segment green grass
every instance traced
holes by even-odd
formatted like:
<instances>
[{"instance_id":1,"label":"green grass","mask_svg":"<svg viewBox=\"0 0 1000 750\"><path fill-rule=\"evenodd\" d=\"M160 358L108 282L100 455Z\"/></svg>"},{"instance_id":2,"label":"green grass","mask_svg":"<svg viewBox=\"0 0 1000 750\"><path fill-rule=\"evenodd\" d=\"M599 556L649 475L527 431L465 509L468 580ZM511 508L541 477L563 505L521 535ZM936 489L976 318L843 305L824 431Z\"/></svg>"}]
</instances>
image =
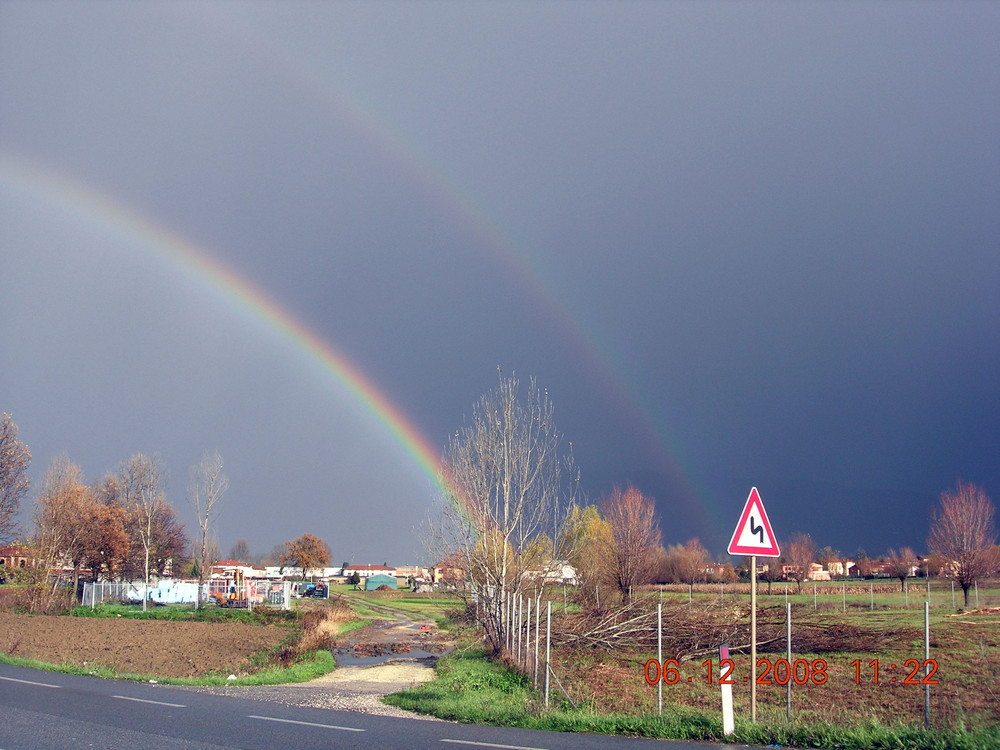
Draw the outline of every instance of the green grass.
<instances>
[{"instance_id":1,"label":"green grass","mask_svg":"<svg viewBox=\"0 0 1000 750\"><path fill-rule=\"evenodd\" d=\"M460 598L438 594L413 594L405 591L395 592L368 592L352 591L339 592L349 601L351 607L361 616L373 619L383 619L387 615L399 613L412 618L433 620L439 629L448 629L451 625L451 616L454 611L464 608L464 603Z\"/></svg>"},{"instance_id":2,"label":"green grass","mask_svg":"<svg viewBox=\"0 0 1000 750\"><path fill-rule=\"evenodd\" d=\"M341 638L353 632L369 625L374 621L370 619L361 617L341 624L338 629L337 638Z\"/></svg>"},{"instance_id":3,"label":"green grass","mask_svg":"<svg viewBox=\"0 0 1000 750\"><path fill-rule=\"evenodd\" d=\"M843 727L821 722L760 722L755 724L737 718L735 734L723 737L721 716L693 709L671 706L662 716L646 715L601 714L573 709L564 700L555 701L551 709L545 710L543 697L532 690L529 679L488 659L484 651L472 648L443 657L437 664L437 680L388 696L385 702L402 708L456 721L556 731L584 732L696 741L720 741L751 744L854 749L870 748L876 750L894 748L984 750L1000 746L1000 728L994 727L970 731L925 730L917 726L900 724L889 726L872 722L852 727Z\"/></svg>"},{"instance_id":4,"label":"green grass","mask_svg":"<svg viewBox=\"0 0 1000 750\"><path fill-rule=\"evenodd\" d=\"M211 605L195 609L190 605L171 605L150 607L145 612L138 606L113 603L102 603L93 608L86 606L77 606L71 609L69 613L73 617L92 618L123 618L143 620L190 621L199 622L225 622L247 624L271 624L280 625L297 623L302 616L298 611L264 607L259 607L253 610L223 608Z\"/></svg>"},{"instance_id":5,"label":"green grass","mask_svg":"<svg viewBox=\"0 0 1000 750\"><path fill-rule=\"evenodd\" d=\"M203 686L247 686L284 684L305 682L320 677L333 671L337 665L330 650L320 650L305 656L298 661L286 667L272 666L251 674L238 676L236 680L230 680L227 675L209 675L196 678L156 678L160 683L169 684Z\"/></svg>"},{"instance_id":6,"label":"green grass","mask_svg":"<svg viewBox=\"0 0 1000 750\"><path fill-rule=\"evenodd\" d=\"M116 672L112 669L105 667L81 667L69 664L58 665L4 654L0 654L0 663L52 672L166 684L196 686L241 686L264 685L304 682L319 677L332 671L336 667L332 654L328 651L319 651L308 655L288 667L268 667L252 674L239 676L236 680L228 680L228 675L216 674L192 678L177 678Z\"/></svg>"},{"instance_id":7,"label":"green grass","mask_svg":"<svg viewBox=\"0 0 1000 750\"><path fill-rule=\"evenodd\" d=\"M923 578L907 578L908 595L902 593L898 579L853 579L824 582L803 582L800 593L795 582L777 581L773 583L769 595L767 582L758 581L760 593L758 600L760 607L783 606L786 599L794 605L829 611L843 611L846 603L846 611L912 610L922 612L927 596L927 580ZM975 590L970 591L970 605L965 606L961 588L956 586L953 594L950 581L932 577L930 591L931 611L940 610L950 612L977 608ZM749 583L741 582L737 584L696 584L692 596L695 601L747 601L749 594ZM981 581L978 588L980 608L1000 606L1000 587L997 580ZM663 602L688 602L688 586L671 585L663 587ZM660 596L658 589L645 592L649 596ZM847 590L844 595L845 582Z\"/></svg>"}]
</instances>

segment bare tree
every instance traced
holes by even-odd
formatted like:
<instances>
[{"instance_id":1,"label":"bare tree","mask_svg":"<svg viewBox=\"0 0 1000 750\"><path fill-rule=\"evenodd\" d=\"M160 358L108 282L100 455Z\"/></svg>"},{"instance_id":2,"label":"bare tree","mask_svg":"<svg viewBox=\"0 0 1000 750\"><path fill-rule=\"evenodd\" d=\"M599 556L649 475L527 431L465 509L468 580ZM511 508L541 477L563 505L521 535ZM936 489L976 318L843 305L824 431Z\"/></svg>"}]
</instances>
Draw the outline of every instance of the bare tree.
<instances>
[{"instance_id":1,"label":"bare tree","mask_svg":"<svg viewBox=\"0 0 1000 750\"><path fill-rule=\"evenodd\" d=\"M18 439L18 429L10 414L3 413L0 419L0 543L10 542L17 534L19 529L16 518L20 507L20 502L29 489L29 480L27 476L27 469L31 460L30 450Z\"/></svg>"},{"instance_id":2,"label":"bare tree","mask_svg":"<svg viewBox=\"0 0 1000 750\"><path fill-rule=\"evenodd\" d=\"M900 580L901 586L901 592L905 592L905 584L906 578L910 576L913 568L917 563L916 555L910 547L904 547L899 550L891 549L888 551L887 560L888 564L886 570L892 576Z\"/></svg>"},{"instance_id":3,"label":"bare tree","mask_svg":"<svg viewBox=\"0 0 1000 750\"><path fill-rule=\"evenodd\" d=\"M855 567L856 573L859 578L868 579L872 577L874 573L874 562L864 549L859 547L855 553L856 563Z\"/></svg>"},{"instance_id":4,"label":"bare tree","mask_svg":"<svg viewBox=\"0 0 1000 750\"><path fill-rule=\"evenodd\" d=\"M550 531L555 539L563 501L558 435L553 420L553 407L546 393L539 390L534 380L530 381L526 401L520 400L518 380L501 376L497 388L483 396L474 407L471 421L452 437L444 455L442 473L443 498L441 518L432 523L433 551L440 559L461 560L469 592L476 601L476 614L494 651L501 650L508 625L505 604L509 595L519 596L539 565L545 564L552 555Z\"/></svg>"},{"instance_id":5,"label":"bare tree","mask_svg":"<svg viewBox=\"0 0 1000 750\"><path fill-rule=\"evenodd\" d=\"M772 586L774 581L779 579L781 575L781 559L769 558L763 563L757 577L764 580L768 583L767 595L772 594ZM747 564L749 567L751 558L747 558Z\"/></svg>"},{"instance_id":6,"label":"bare tree","mask_svg":"<svg viewBox=\"0 0 1000 750\"><path fill-rule=\"evenodd\" d=\"M995 564L993 547L996 543L996 532L993 521L994 515L994 506L983 490L975 485L959 481L954 490L943 492L940 498L940 505L933 513L928 545L931 550L938 552L947 560L946 568L950 567L954 578L960 583L964 594L965 606L968 606L970 588L977 581L990 574Z\"/></svg>"},{"instance_id":7,"label":"bare tree","mask_svg":"<svg viewBox=\"0 0 1000 750\"><path fill-rule=\"evenodd\" d=\"M809 577L811 570L811 565L815 562L817 553L816 546L809 534L798 533L793 535L787 546L785 556L790 576L797 582L797 592L801 594L802 582Z\"/></svg>"},{"instance_id":8,"label":"bare tree","mask_svg":"<svg viewBox=\"0 0 1000 750\"><path fill-rule=\"evenodd\" d=\"M711 557L698 538L694 538L682 545L671 545L662 556L660 567L660 574L667 581L673 583L686 583L689 587L689 595L693 593L693 585L707 579L706 569L711 561Z\"/></svg>"},{"instance_id":9,"label":"bare tree","mask_svg":"<svg viewBox=\"0 0 1000 750\"><path fill-rule=\"evenodd\" d=\"M222 472L223 462L220 454L216 451L212 453L206 452L201 461L192 469L189 487L189 499L195 511L200 533L200 546L196 555L199 581L197 601L200 607L205 579L211 566L216 560L209 554L212 548L209 543L209 537L212 526L217 517L217 505L229 487L228 477Z\"/></svg>"},{"instance_id":10,"label":"bare tree","mask_svg":"<svg viewBox=\"0 0 1000 750\"><path fill-rule=\"evenodd\" d=\"M599 506L602 514L611 527L612 543L606 551L607 570L613 583L621 594L623 601L632 601L634 587L642 584L649 583L652 579L660 552L661 534L656 516L654 502L632 486L623 491L615 486L611 493Z\"/></svg>"},{"instance_id":11,"label":"bare tree","mask_svg":"<svg viewBox=\"0 0 1000 750\"><path fill-rule=\"evenodd\" d=\"M144 551L144 579L147 593L143 596L143 610L146 610L150 577L150 562L153 544L154 523L165 502L163 483L163 470L158 459L138 453L132 456L119 467L118 478L121 495L121 504L134 522L134 528Z\"/></svg>"},{"instance_id":12,"label":"bare tree","mask_svg":"<svg viewBox=\"0 0 1000 750\"><path fill-rule=\"evenodd\" d=\"M248 541L244 538L240 538L230 547L229 558L232 560L243 562L250 562L251 553Z\"/></svg>"}]
</instances>

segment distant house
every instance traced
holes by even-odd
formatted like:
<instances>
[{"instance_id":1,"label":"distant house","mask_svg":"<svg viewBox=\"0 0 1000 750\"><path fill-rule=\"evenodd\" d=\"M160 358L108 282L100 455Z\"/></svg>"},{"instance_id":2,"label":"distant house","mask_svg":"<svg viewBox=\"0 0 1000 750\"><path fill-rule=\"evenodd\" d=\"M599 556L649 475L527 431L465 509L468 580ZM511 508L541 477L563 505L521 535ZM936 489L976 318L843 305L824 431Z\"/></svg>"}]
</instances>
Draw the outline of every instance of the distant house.
<instances>
[{"instance_id":1,"label":"distant house","mask_svg":"<svg viewBox=\"0 0 1000 750\"><path fill-rule=\"evenodd\" d=\"M356 573L361 578L366 578L375 575L384 575L396 577L397 573L396 568L384 565L351 565L344 568L342 573L344 577L350 577Z\"/></svg>"},{"instance_id":2,"label":"distant house","mask_svg":"<svg viewBox=\"0 0 1000 750\"><path fill-rule=\"evenodd\" d=\"M433 566L431 570L431 579L433 583L453 585L465 579L465 571L461 563L450 560L445 560Z\"/></svg>"},{"instance_id":3,"label":"distant house","mask_svg":"<svg viewBox=\"0 0 1000 750\"><path fill-rule=\"evenodd\" d=\"M814 581L831 581L831 575L828 570L824 570L822 565L818 563L812 563L810 566L810 570L807 579Z\"/></svg>"},{"instance_id":4,"label":"distant house","mask_svg":"<svg viewBox=\"0 0 1000 750\"><path fill-rule=\"evenodd\" d=\"M263 569L263 573L262 577L269 579L298 578L314 577L324 579L328 579L341 576L342 569L338 567L310 568L304 574L298 566L267 566Z\"/></svg>"},{"instance_id":5,"label":"distant house","mask_svg":"<svg viewBox=\"0 0 1000 750\"><path fill-rule=\"evenodd\" d=\"M803 580L818 581L829 581L831 578L829 571L823 569L822 565L818 563L811 563L808 570ZM798 566L784 563L781 567L782 577L787 580L794 580L799 570Z\"/></svg>"},{"instance_id":6,"label":"distant house","mask_svg":"<svg viewBox=\"0 0 1000 750\"><path fill-rule=\"evenodd\" d=\"M265 573L263 569L259 569L249 564L234 560L221 560L214 564L210 570L210 578L233 578L235 573L238 571L246 578L261 578L265 577Z\"/></svg>"},{"instance_id":7,"label":"distant house","mask_svg":"<svg viewBox=\"0 0 1000 750\"><path fill-rule=\"evenodd\" d=\"M415 565L397 566L396 571L396 576L400 578L413 578L419 581L429 580L431 574L429 568Z\"/></svg>"},{"instance_id":8,"label":"distant house","mask_svg":"<svg viewBox=\"0 0 1000 750\"><path fill-rule=\"evenodd\" d=\"M566 560L552 560L542 569L535 571L528 571L527 576L532 579L536 579L541 578L543 583L548 584L554 584L577 585L579 582L576 569Z\"/></svg>"},{"instance_id":9,"label":"distant house","mask_svg":"<svg viewBox=\"0 0 1000 750\"><path fill-rule=\"evenodd\" d=\"M0 546L0 574L4 569L23 568L28 567L35 557L33 548L23 545L14 544L12 545Z\"/></svg>"},{"instance_id":10,"label":"distant house","mask_svg":"<svg viewBox=\"0 0 1000 750\"><path fill-rule=\"evenodd\" d=\"M827 569L832 577L845 577L852 575L851 570L852 568L856 568L856 564L852 561L848 560L840 561L828 561Z\"/></svg>"}]
</instances>

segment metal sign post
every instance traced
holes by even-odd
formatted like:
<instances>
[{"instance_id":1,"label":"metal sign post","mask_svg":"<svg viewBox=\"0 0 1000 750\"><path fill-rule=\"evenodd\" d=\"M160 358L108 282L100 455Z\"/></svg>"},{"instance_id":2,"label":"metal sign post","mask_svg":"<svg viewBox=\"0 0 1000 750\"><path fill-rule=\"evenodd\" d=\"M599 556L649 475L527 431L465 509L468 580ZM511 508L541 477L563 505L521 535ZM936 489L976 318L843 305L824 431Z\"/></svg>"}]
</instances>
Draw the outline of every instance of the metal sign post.
<instances>
[{"instance_id":1,"label":"metal sign post","mask_svg":"<svg viewBox=\"0 0 1000 750\"><path fill-rule=\"evenodd\" d=\"M751 663L750 667L751 699L751 721L756 723L756 690L757 636L757 570L756 555L751 555L751 636L750 647Z\"/></svg>"},{"instance_id":2,"label":"metal sign post","mask_svg":"<svg viewBox=\"0 0 1000 750\"><path fill-rule=\"evenodd\" d=\"M757 489L753 486L744 506L741 516L728 547L728 554L733 555L750 555L751 605L751 633L750 650L751 660L750 673L751 697L751 721L756 722L756 698L757 626L757 556L776 558L780 556L777 540L772 530Z\"/></svg>"}]
</instances>

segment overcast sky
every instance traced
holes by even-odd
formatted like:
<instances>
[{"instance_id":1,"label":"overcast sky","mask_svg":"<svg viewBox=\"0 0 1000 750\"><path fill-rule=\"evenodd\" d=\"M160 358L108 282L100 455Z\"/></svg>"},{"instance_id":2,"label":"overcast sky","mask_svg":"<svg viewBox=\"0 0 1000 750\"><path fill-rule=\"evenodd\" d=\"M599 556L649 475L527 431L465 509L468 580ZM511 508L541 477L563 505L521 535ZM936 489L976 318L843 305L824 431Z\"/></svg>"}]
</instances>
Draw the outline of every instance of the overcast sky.
<instances>
[{"instance_id":1,"label":"overcast sky","mask_svg":"<svg viewBox=\"0 0 1000 750\"><path fill-rule=\"evenodd\" d=\"M65 451L94 480L134 452L158 453L169 470L168 498L194 528L185 497L189 471L207 448L221 452L231 483L218 528L223 553L241 536L256 554L308 531L329 542L334 560L401 564L425 557L415 533L433 500L434 484L399 434L332 371L271 323L278 307L350 365L439 452L502 371L547 388L592 500L629 481L657 501L666 544L699 536L713 554L723 553L751 486L757 486L779 540L801 530L847 553L908 545L924 552L930 505L961 477L1000 501L1000 7L987 2L105 3L2 1L0 20L0 410L12 413L33 456L35 484L54 456ZM215 274L184 268L181 250L216 265ZM222 278L244 283L242 298Z\"/></svg>"}]
</instances>

